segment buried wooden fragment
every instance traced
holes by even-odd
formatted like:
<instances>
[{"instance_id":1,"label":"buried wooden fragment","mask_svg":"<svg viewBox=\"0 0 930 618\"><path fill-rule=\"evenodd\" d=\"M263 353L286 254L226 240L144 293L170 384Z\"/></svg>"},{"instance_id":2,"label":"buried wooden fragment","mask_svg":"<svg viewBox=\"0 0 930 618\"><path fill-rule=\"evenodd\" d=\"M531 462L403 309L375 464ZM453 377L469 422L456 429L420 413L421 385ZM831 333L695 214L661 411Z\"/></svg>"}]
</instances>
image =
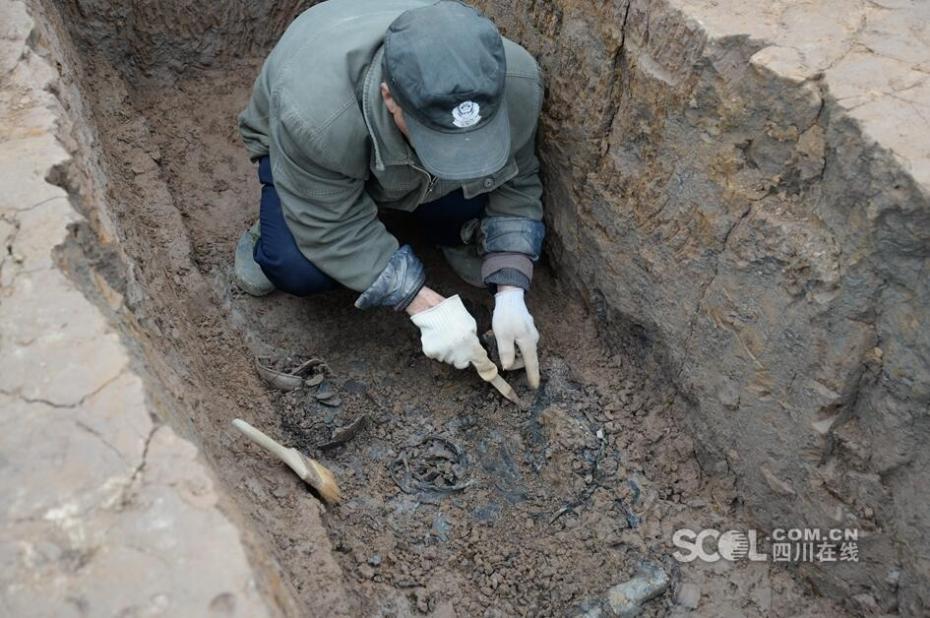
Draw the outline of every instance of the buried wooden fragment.
<instances>
[{"instance_id":1,"label":"buried wooden fragment","mask_svg":"<svg viewBox=\"0 0 930 618\"><path fill-rule=\"evenodd\" d=\"M333 448L343 444L352 439L368 426L369 418L367 414L363 414L347 425L342 427L338 427L334 429L330 441L319 446L322 450Z\"/></svg>"},{"instance_id":2,"label":"buried wooden fragment","mask_svg":"<svg viewBox=\"0 0 930 618\"><path fill-rule=\"evenodd\" d=\"M305 381L311 386L318 384L324 380L323 375L329 371L328 365L322 360L318 358L309 358L290 371L281 371L273 368L271 359L259 357L255 362L257 371L264 382L276 389L286 392L295 390L304 385ZM304 378L308 371L314 368L321 369L311 377Z\"/></svg>"},{"instance_id":3,"label":"buried wooden fragment","mask_svg":"<svg viewBox=\"0 0 930 618\"><path fill-rule=\"evenodd\" d=\"M256 360L256 368L262 380L270 386L278 390L286 392L295 390L301 387L304 379L300 376L279 371L271 368L263 364L260 360Z\"/></svg>"}]
</instances>

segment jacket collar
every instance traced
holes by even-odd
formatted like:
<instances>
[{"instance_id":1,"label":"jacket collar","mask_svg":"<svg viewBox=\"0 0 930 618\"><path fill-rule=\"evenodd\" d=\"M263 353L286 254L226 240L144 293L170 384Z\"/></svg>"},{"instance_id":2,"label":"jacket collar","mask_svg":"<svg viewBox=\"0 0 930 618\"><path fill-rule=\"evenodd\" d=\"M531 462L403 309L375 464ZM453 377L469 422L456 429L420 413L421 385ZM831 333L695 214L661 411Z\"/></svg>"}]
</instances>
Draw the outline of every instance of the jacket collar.
<instances>
[{"instance_id":1,"label":"jacket collar","mask_svg":"<svg viewBox=\"0 0 930 618\"><path fill-rule=\"evenodd\" d=\"M362 94L362 110L366 125L373 144L376 170L382 171L389 165L415 164L417 160L416 155L398 128L383 101L380 91L380 85L382 81L382 59L384 51L383 45L375 54L366 72Z\"/></svg>"}]
</instances>

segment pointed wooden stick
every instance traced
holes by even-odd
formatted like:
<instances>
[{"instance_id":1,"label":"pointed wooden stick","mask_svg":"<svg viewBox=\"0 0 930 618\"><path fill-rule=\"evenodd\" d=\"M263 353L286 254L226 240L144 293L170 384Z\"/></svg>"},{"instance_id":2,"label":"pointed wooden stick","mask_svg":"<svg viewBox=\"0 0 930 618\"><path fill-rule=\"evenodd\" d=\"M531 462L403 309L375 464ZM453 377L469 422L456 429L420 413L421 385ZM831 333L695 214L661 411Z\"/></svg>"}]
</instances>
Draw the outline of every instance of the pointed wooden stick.
<instances>
[{"instance_id":1,"label":"pointed wooden stick","mask_svg":"<svg viewBox=\"0 0 930 618\"><path fill-rule=\"evenodd\" d=\"M507 399L514 403L522 409L526 409L525 404L510 385L500 376L497 366L491 361L484 349L479 347L480 351L476 351L476 358L471 362L482 379L493 386Z\"/></svg>"}]
</instances>

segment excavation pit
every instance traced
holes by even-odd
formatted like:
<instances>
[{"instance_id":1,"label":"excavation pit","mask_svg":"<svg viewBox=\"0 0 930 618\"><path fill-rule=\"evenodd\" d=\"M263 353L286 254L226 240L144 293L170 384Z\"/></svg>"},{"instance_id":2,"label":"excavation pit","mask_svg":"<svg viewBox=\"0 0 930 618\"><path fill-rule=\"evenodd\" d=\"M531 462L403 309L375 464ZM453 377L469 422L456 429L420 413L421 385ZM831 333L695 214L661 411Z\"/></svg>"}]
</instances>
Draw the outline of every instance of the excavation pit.
<instances>
[{"instance_id":1,"label":"excavation pit","mask_svg":"<svg viewBox=\"0 0 930 618\"><path fill-rule=\"evenodd\" d=\"M402 314L353 309L354 294L343 290L303 300L278 293L255 299L238 290L231 276L236 239L257 217L259 184L234 126L265 54L303 4L235 3L221 14L164 0L125 7L98 1L36 9L48 38L57 41L63 100L69 102L74 161L51 178L76 196L75 206L86 218L59 254L69 274L120 330L163 420L199 446L222 488L222 507L241 529L263 597L285 615L429 615L444 616L577 615L609 608L607 590L635 576L644 563L660 565L672 582L667 592L645 605L645 616L680 611L677 591L696 588L701 615L790 616L802 605L813 615L842 615L837 605L812 593L808 583L769 563L678 563L672 556L671 533L680 528L746 529L755 520L743 507L744 491L758 498L757 482L737 477L720 454L726 445L698 440L716 433L692 431L704 393L679 388L691 368L679 364L657 324L632 320L615 306L619 274L606 294L579 286L591 255L577 255L566 223L604 195L594 193L577 203L564 174L547 176L554 236L528 300L541 333L542 388L532 396L521 371L506 376L532 402L527 412L514 407L474 375L428 361L421 353L417 331ZM237 416L322 462L336 474L346 500L326 508L288 469L242 438L229 424ZM310 385L287 391L270 387L254 367L256 358L280 360L318 358L327 364L324 398ZM483 332L490 326L491 297L457 280L434 249L415 236L412 240L429 268L431 285L444 294L461 293ZM552 130L557 115L548 114L541 136L553 162L554 140L568 137ZM596 236L611 227L597 213L578 226ZM572 94L564 73L550 76L560 98ZM728 411L739 407L739 397L722 388L718 397ZM595 45L576 64L605 60ZM520 41L551 57L552 50L527 37ZM701 333L702 323L696 318L682 330ZM685 256L691 249L686 242L672 248ZM576 22L565 31L580 36Z\"/></svg>"}]
</instances>

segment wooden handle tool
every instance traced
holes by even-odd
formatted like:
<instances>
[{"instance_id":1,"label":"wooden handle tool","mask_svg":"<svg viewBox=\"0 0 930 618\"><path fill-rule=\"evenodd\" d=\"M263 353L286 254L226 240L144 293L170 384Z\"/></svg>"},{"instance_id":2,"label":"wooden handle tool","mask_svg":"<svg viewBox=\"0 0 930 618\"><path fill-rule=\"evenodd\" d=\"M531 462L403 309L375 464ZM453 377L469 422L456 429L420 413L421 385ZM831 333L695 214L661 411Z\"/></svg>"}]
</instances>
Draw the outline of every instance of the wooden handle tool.
<instances>
[{"instance_id":1,"label":"wooden handle tool","mask_svg":"<svg viewBox=\"0 0 930 618\"><path fill-rule=\"evenodd\" d=\"M332 473L320 463L315 460L305 456L296 449L283 446L262 432L241 419L233 419L232 424L247 437L252 441L265 449L283 462L295 472L301 479L314 488L327 503L338 503L342 498L340 490Z\"/></svg>"},{"instance_id":2,"label":"wooden handle tool","mask_svg":"<svg viewBox=\"0 0 930 618\"><path fill-rule=\"evenodd\" d=\"M514 403L523 410L527 407L511 386L500 376L497 366L492 362L483 348L479 348L480 352L476 352L476 359L471 362L481 378L496 388L505 398Z\"/></svg>"}]
</instances>

